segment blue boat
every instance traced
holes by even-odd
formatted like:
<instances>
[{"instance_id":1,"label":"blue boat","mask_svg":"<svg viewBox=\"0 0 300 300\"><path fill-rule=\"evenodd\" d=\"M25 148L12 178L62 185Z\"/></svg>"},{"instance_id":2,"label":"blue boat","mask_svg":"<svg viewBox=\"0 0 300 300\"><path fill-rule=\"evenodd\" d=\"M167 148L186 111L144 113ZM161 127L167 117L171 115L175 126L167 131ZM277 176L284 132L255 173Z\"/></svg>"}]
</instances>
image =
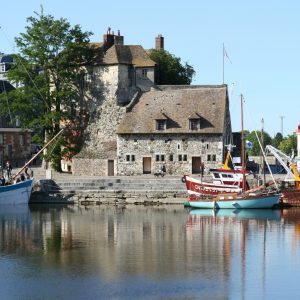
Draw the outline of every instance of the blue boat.
<instances>
[{"instance_id":1,"label":"blue boat","mask_svg":"<svg viewBox=\"0 0 300 300\"><path fill-rule=\"evenodd\" d=\"M33 179L34 178L30 179L13 184L10 185L0 186L0 205L5 204L10 204L14 205L23 204L28 204L31 195L33 184Z\"/></svg>"},{"instance_id":2,"label":"blue boat","mask_svg":"<svg viewBox=\"0 0 300 300\"><path fill-rule=\"evenodd\" d=\"M189 206L193 208L200 208L221 209L250 209L267 208L271 208L278 204L281 196L281 194L272 194L268 195L264 194L239 194L233 195L229 194L227 195L223 195L217 196L213 198L200 198L196 200L189 200Z\"/></svg>"}]
</instances>

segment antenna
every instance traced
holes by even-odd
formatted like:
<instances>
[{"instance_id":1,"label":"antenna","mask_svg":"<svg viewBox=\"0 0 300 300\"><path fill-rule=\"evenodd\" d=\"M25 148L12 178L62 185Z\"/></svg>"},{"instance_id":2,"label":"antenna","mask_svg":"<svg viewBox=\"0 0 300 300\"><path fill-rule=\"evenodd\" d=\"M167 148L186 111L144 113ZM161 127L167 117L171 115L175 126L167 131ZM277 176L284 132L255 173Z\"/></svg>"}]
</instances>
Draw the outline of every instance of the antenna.
<instances>
[{"instance_id":1,"label":"antenna","mask_svg":"<svg viewBox=\"0 0 300 300\"><path fill-rule=\"evenodd\" d=\"M280 116L281 122L281 133L283 137L283 118L284 120L285 116Z\"/></svg>"}]
</instances>

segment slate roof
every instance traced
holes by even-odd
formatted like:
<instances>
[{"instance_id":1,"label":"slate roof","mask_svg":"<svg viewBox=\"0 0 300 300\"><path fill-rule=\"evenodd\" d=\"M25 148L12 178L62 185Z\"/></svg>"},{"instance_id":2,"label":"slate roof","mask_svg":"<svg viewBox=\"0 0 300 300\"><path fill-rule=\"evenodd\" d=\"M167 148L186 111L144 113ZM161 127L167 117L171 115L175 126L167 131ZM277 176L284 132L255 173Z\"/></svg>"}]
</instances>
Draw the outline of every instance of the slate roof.
<instances>
[{"instance_id":1,"label":"slate roof","mask_svg":"<svg viewBox=\"0 0 300 300\"><path fill-rule=\"evenodd\" d=\"M95 65L105 65L122 64L133 65L137 67L155 67L155 61L151 60L147 52L142 46L138 45L112 45L105 53L103 43L90 43L91 55L91 63Z\"/></svg>"},{"instance_id":2,"label":"slate roof","mask_svg":"<svg viewBox=\"0 0 300 300\"><path fill-rule=\"evenodd\" d=\"M171 133L223 134L226 115L229 116L229 108L226 85L220 85L218 86L160 86L158 90L143 93L139 100L125 115L117 129L117 134L148 133L156 133L160 134ZM167 117L167 129L162 131L156 130L156 120L162 115ZM189 119L199 116L201 129L199 130L189 130ZM231 120L226 120L227 124Z\"/></svg>"},{"instance_id":3,"label":"slate roof","mask_svg":"<svg viewBox=\"0 0 300 300\"><path fill-rule=\"evenodd\" d=\"M8 92L15 89L8 81L4 80L0 80L0 93L4 92L4 91Z\"/></svg>"}]
</instances>

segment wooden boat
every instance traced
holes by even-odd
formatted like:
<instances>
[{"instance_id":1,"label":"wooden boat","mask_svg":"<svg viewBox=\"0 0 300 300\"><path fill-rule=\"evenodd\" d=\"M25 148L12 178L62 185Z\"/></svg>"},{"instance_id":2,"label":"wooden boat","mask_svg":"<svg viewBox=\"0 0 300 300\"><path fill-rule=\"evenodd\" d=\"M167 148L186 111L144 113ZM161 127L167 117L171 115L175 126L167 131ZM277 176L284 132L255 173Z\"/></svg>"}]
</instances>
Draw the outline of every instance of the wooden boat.
<instances>
[{"instance_id":1,"label":"wooden boat","mask_svg":"<svg viewBox=\"0 0 300 300\"><path fill-rule=\"evenodd\" d=\"M243 96L241 96L242 130L242 183L242 192L234 193L230 193L218 194L212 197L199 196L195 195L189 197L189 206L193 208L201 208L224 209L232 209L236 208L243 209L268 208L271 208L275 205L279 203L280 198L281 194L268 194L263 191L259 190L256 192L246 191L245 166L245 151L244 140L243 117Z\"/></svg>"},{"instance_id":2,"label":"wooden boat","mask_svg":"<svg viewBox=\"0 0 300 300\"><path fill-rule=\"evenodd\" d=\"M201 208L222 209L252 209L267 208L271 208L278 204L281 196L281 194L268 194L270 195L264 194L248 194L241 193L237 194L228 194L218 195L212 198L208 198L204 197L193 200L189 200L190 207L195 208Z\"/></svg>"},{"instance_id":3,"label":"wooden boat","mask_svg":"<svg viewBox=\"0 0 300 300\"><path fill-rule=\"evenodd\" d=\"M10 204L14 205L23 204L27 204L29 201L31 195L33 184L33 178L13 184L12 185L0 186L0 205L5 204Z\"/></svg>"},{"instance_id":4,"label":"wooden boat","mask_svg":"<svg viewBox=\"0 0 300 300\"><path fill-rule=\"evenodd\" d=\"M230 193L234 192L237 193L242 191L242 186L243 174L241 169L236 168L232 169L228 166L230 155L230 149L227 153L226 159L222 168L209 170L212 177L212 182L206 182L202 180L202 177L198 178L188 175L183 175L182 182L186 183L186 187L188 192L188 195L193 197L196 196L200 196L204 195L209 196L214 196L220 193ZM247 176L251 173L249 171L245 171L245 176ZM246 189L250 188L246 182Z\"/></svg>"}]
</instances>

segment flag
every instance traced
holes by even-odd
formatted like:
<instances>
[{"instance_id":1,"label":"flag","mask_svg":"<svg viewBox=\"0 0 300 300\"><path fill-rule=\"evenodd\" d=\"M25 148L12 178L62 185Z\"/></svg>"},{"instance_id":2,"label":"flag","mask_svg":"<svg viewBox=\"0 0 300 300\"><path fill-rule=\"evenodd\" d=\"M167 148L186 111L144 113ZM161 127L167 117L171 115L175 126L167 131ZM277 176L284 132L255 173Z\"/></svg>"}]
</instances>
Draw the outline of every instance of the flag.
<instances>
[{"instance_id":1,"label":"flag","mask_svg":"<svg viewBox=\"0 0 300 300\"><path fill-rule=\"evenodd\" d=\"M227 58L231 64L232 64L232 63L225 48L224 43L223 45L223 56L226 57L227 57Z\"/></svg>"},{"instance_id":2,"label":"flag","mask_svg":"<svg viewBox=\"0 0 300 300\"><path fill-rule=\"evenodd\" d=\"M248 149L252 149L253 147L253 143L251 141L247 140L246 141L246 148Z\"/></svg>"}]
</instances>

